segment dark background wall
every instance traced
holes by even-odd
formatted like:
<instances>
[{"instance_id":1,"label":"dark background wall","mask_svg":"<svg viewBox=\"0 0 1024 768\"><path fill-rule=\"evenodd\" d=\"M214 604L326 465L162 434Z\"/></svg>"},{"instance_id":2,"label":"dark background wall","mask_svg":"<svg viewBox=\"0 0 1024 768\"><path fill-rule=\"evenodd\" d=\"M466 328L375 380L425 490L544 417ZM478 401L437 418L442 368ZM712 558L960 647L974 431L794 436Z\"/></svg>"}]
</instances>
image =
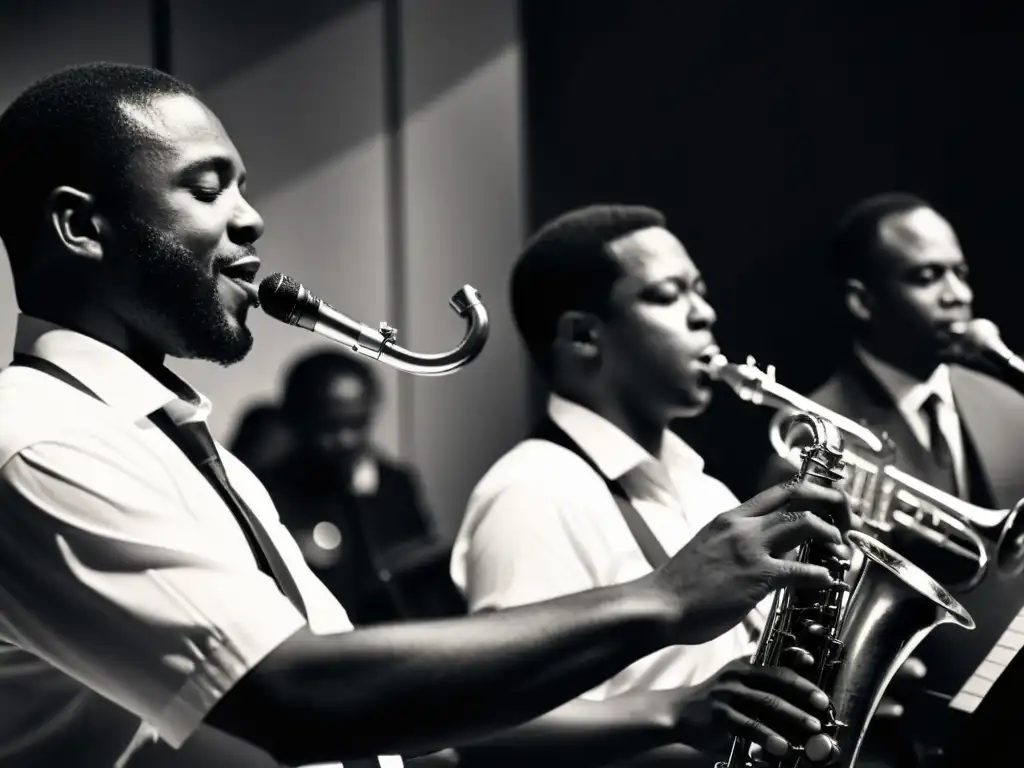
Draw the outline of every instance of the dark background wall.
<instances>
[{"instance_id":1,"label":"dark background wall","mask_svg":"<svg viewBox=\"0 0 1024 768\"><path fill-rule=\"evenodd\" d=\"M760 364L775 363L782 383L804 391L823 381L842 344L823 283L823 240L840 211L864 195L896 188L914 191L932 202L956 227L973 271L977 311L998 323L1010 348L1024 349L1024 325L1017 319L1020 294L1021 140L1023 133L1017 70L1021 68L1022 14L1012 3L948 2L824 3L813 0L767 3L733 0L705 3L653 0L523 0L530 229L569 207L594 202L637 202L662 208L707 279L719 317L718 334L723 349L734 361L753 354ZM710 470L743 496L753 491L752 475L768 449L765 428L769 414L720 391L707 416L679 428L706 457Z\"/></svg>"}]
</instances>

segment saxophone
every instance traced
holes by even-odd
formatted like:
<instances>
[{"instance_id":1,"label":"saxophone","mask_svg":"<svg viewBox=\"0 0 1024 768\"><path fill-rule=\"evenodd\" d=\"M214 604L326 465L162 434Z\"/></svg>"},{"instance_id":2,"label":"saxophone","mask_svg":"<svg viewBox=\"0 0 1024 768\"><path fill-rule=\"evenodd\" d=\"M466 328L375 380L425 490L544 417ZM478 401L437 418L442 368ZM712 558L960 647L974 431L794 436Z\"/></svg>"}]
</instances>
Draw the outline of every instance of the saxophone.
<instances>
[{"instance_id":1,"label":"saxophone","mask_svg":"<svg viewBox=\"0 0 1024 768\"><path fill-rule=\"evenodd\" d=\"M259 303L265 313L277 320L317 333L348 348L354 353L366 356L409 374L421 376L442 376L451 374L473 361L483 349L489 334L489 316L478 291L470 285L465 285L449 298L449 307L465 321L466 329L462 341L449 351L435 354L413 352L397 344L398 330L383 322L374 330L333 308L291 277L275 272L263 279L258 289Z\"/></svg>"},{"instance_id":2,"label":"saxophone","mask_svg":"<svg viewBox=\"0 0 1024 768\"><path fill-rule=\"evenodd\" d=\"M975 627L972 617L949 592L919 568L872 537L854 531L847 534L860 561L852 571L850 562L838 559L812 539L796 551L797 560L825 567L833 574L833 586L820 590L778 589L771 611L752 664L789 667L814 683L830 697L830 708L821 718L822 729L802 745L794 745L784 756L772 756L745 738L735 738L728 761L716 763L716 768L809 768L814 765L853 768L872 717L894 675L928 633L941 624L952 623L969 630ZM843 479L843 434L833 423L817 415L798 413L793 421L811 430L812 440L802 453L799 475L815 483L832 487ZM707 366L712 379L724 360L720 355Z\"/></svg>"}]
</instances>

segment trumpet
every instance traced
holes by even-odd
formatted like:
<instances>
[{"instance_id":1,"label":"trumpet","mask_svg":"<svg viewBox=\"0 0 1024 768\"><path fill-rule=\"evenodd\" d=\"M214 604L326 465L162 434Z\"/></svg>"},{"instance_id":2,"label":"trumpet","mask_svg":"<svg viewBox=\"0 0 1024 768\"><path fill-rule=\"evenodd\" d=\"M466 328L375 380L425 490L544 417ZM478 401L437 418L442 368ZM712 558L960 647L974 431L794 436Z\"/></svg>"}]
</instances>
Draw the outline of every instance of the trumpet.
<instances>
[{"instance_id":1,"label":"trumpet","mask_svg":"<svg viewBox=\"0 0 1024 768\"><path fill-rule=\"evenodd\" d=\"M839 485L848 495L854 512L877 534L889 540L906 542L915 552L918 541L943 554L950 567L944 567L943 585L960 594L976 587L990 570L989 547L977 529L994 530L1001 525L994 550L997 573L1006 578L1024 571L1024 514L1017 514L1024 504L1022 499L1012 510L990 510L969 503L924 483L892 465L895 447L886 435L879 436L863 425L830 410L776 382L774 365L762 372L751 357L743 364L732 364L716 349L711 349L703 363L709 376L730 386L742 400L777 409L768 432L775 453L799 470L802 452L796 444L800 431L789 429L798 413L811 414L828 420L864 449L860 453L845 447L843 457L847 472Z\"/></svg>"},{"instance_id":2,"label":"trumpet","mask_svg":"<svg viewBox=\"0 0 1024 768\"><path fill-rule=\"evenodd\" d=\"M450 308L467 321L463 340L450 351L437 354L415 353L396 344L398 330L383 322L374 330L334 309L292 278L276 272L263 279L259 287L259 303L268 315L282 322L315 332L347 347L353 352L372 358L406 373L422 376L438 376L450 374L472 361L482 351L489 333L489 317L478 291L470 285L463 286L449 300Z\"/></svg>"}]
</instances>

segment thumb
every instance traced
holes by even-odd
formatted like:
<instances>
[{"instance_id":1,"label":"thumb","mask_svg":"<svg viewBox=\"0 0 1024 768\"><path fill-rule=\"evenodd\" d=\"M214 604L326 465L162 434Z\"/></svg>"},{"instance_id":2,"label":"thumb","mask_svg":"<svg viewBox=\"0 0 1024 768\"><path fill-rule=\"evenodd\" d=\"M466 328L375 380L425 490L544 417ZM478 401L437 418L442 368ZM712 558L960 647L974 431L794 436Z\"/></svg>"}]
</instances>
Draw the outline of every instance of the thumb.
<instances>
[{"instance_id":1,"label":"thumb","mask_svg":"<svg viewBox=\"0 0 1024 768\"><path fill-rule=\"evenodd\" d=\"M833 585L833 578L826 567L787 560L775 560L775 572L772 580L774 589L790 587L795 588L803 588L824 589Z\"/></svg>"}]
</instances>

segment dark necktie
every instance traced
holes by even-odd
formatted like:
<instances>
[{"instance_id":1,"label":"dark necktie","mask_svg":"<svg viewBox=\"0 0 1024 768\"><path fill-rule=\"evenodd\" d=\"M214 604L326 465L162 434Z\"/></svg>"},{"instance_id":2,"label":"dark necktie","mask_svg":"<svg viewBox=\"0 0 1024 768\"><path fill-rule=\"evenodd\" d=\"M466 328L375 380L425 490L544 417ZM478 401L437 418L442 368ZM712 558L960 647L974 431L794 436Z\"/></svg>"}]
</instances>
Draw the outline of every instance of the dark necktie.
<instances>
[{"instance_id":1,"label":"dark necktie","mask_svg":"<svg viewBox=\"0 0 1024 768\"><path fill-rule=\"evenodd\" d=\"M932 393L924 403L921 410L925 417L929 428L929 444L933 459L947 485L943 490L947 490L955 495L959 495L959 486L950 447L940 426L939 412L942 402L937 393Z\"/></svg>"},{"instance_id":2,"label":"dark necktie","mask_svg":"<svg viewBox=\"0 0 1024 768\"><path fill-rule=\"evenodd\" d=\"M250 521L252 513L244 501L231 485L211 434L204 421L176 424L168 413L161 409L150 415L150 420L176 444L216 490L235 517L250 547L259 567L281 586L269 562Z\"/></svg>"},{"instance_id":3,"label":"dark necktie","mask_svg":"<svg viewBox=\"0 0 1024 768\"><path fill-rule=\"evenodd\" d=\"M289 587L295 590L294 603L296 598L300 599L293 584L282 584L272 569L250 521L251 512L245 502L232 486L209 429L204 422L195 422L175 424L169 414L160 409L149 417L177 445L215 488L234 515L246 538L260 568L274 579L283 593L289 597ZM381 768L378 758L360 758L342 761L344 768ZM301 611L301 601L298 606Z\"/></svg>"}]
</instances>

